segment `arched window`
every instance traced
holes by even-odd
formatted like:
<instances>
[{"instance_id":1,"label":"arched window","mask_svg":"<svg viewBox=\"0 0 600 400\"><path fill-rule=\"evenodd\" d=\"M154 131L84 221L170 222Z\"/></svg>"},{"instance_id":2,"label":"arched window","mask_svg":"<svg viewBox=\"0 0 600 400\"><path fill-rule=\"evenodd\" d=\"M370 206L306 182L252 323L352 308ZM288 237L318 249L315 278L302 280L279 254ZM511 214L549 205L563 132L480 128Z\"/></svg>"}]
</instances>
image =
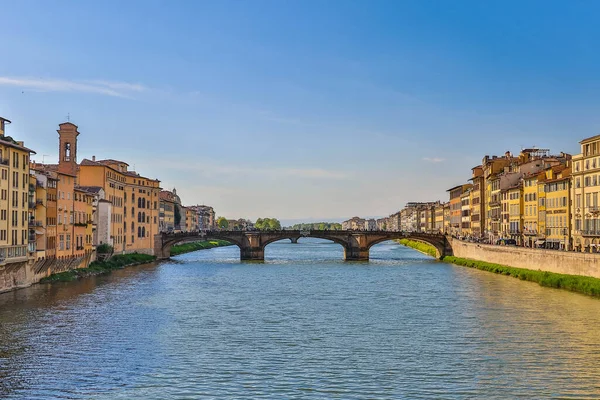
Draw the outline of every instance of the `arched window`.
<instances>
[{"instance_id":1,"label":"arched window","mask_svg":"<svg viewBox=\"0 0 600 400\"><path fill-rule=\"evenodd\" d=\"M138 198L138 208L141 208L142 206L142 198Z\"/></svg>"},{"instance_id":2,"label":"arched window","mask_svg":"<svg viewBox=\"0 0 600 400\"><path fill-rule=\"evenodd\" d=\"M142 228L138 226L138 238L141 237L142 232Z\"/></svg>"},{"instance_id":3,"label":"arched window","mask_svg":"<svg viewBox=\"0 0 600 400\"><path fill-rule=\"evenodd\" d=\"M131 213L132 219L135 215L134 208L132 205L131 209Z\"/></svg>"},{"instance_id":4,"label":"arched window","mask_svg":"<svg viewBox=\"0 0 600 400\"><path fill-rule=\"evenodd\" d=\"M132 193L132 203L135 204L135 193Z\"/></svg>"},{"instance_id":5,"label":"arched window","mask_svg":"<svg viewBox=\"0 0 600 400\"><path fill-rule=\"evenodd\" d=\"M146 208L146 199L144 198L142 198L142 208Z\"/></svg>"},{"instance_id":6,"label":"arched window","mask_svg":"<svg viewBox=\"0 0 600 400\"><path fill-rule=\"evenodd\" d=\"M135 231L135 226L133 220L131 223L131 232L134 233Z\"/></svg>"},{"instance_id":7,"label":"arched window","mask_svg":"<svg viewBox=\"0 0 600 400\"><path fill-rule=\"evenodd\" d=\"M138 222L141 222L141 212L138 212Z\"/></svg>"},{"instance_id":8,"label":"arched window","mask_svg":"<svg viewBox=\"0 0 600 400\"><path fill-rule=\"evenodd\" d=\"M144 223L145 223L146 219L146 217L145 212L142 212L142 217L141 222Z\"/></svg>"},{"instance_id":9,"label":"arched window","mask_svg":"<svg viewBox=\"0 0 600 400\"><path fill-rule=\"evenodd\" d=\"M145 227L142 227L142 233L141 237L145 237L146 235Z\"/></svg>"}]
</instances>

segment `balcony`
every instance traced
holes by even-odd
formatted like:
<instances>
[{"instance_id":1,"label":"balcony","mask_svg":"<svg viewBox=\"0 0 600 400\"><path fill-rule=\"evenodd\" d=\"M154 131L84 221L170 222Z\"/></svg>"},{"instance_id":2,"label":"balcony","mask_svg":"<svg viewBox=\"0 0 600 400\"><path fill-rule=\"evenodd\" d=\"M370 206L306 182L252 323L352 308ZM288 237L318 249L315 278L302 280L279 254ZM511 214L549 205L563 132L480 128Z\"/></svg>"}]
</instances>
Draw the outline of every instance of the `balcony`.
<instances>
[{"instance_id":1,"label":"balcony","mask_svg":"<svg viewBox=\"0 0 600 400\"><path fill-rule=\"evenodd\" d=\"M42 227L43 225L42 221L33 220L29 220L29 226L32 227Z\"/></svg>"},{"instance_id":2,"label":"balcony","mask_svg":"<svg viewBox=\"0 0 600 400\"><path fill-rule=\"evenodd\" d=\"M76 249L78 251L84 250L84 247L82 246L77 246Z\"/></svg>"},{"instance_id":3,"label":"balcony","mask_svg":"<svg viewBox=\"0 0 600 400\"><path fill-rule=\"evenodd\" d=\"M36 203L32 201L29 201L28 204L29 209L34 209L36 207Z\"/></svg>"},{"instance_id":4,"label":"balcony","mask_svg":"<svg viewBox=\"0 0 600 400\"><path fill-rule=\"evenodd\" d=\"M9 164L9 160L4 158L0 158L0 165L6 165L8 166Z\"/></svg>"},{"instance_id":5,"label":"balcony","mask_svg":"<svg viewBox=\"0 0 600 400\"><path fill-rule=\"evenodd\" d=\"M581 232L583 236L600 236L600 229L596 229L598 230L582 230Z\"/></svg>"},{"instance_id":6,"label":"balcony","mask_svg":"<svg viewBox=\"0 0 600 400\"><path fill-rule=\"evenodd\" d=\"M29 193L35 193L35 185L33 184L29 184Z\"/></svg>"},{"instance_id":7,"label":"balcony","mask_svg":"<svg viewBox=\"0 0 600 400\"><path fill-rule=\"evenodd\" d=\"M37 205L44 206L43 200L42 199L38 199L35 204Z\"/></svg>"},{"instance_id":8,"label":"balcony","mask_svg":"<svg viewBox=\"0 0 600 400\"><path fill-rule=\"evenodd\" d=\"M27 261L27 246L19 245L21 246L9 246L0 248L0 264Z\"/></svg>"}]
</instances>

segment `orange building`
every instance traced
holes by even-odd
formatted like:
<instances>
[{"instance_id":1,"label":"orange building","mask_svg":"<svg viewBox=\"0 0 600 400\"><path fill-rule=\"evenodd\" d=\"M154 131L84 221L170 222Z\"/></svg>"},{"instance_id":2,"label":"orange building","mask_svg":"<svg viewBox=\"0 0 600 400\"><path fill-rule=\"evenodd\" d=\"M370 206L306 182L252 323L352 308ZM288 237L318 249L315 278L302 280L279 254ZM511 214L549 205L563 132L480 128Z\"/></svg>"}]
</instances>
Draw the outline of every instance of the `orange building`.
<instances>
[{"instance_id":1,"label":"orange building","mask_svg":"<svg viewBox=\"0 0 600 400\"><path fill-rule=\"evenodd\" d=\"M114 160L104 160L96 161L95 157L91 160L85 159L80 163L79 170L79 184L83 186L97 186L102 188L106 195L106 200L110 201L112 205L111 224L111 241L110 243L116 252L122 252L126 251L126 224L124 214L124 209L125 177L124 173L127 169L127 164L123 162Z\"/></svg>"}]
</instances>

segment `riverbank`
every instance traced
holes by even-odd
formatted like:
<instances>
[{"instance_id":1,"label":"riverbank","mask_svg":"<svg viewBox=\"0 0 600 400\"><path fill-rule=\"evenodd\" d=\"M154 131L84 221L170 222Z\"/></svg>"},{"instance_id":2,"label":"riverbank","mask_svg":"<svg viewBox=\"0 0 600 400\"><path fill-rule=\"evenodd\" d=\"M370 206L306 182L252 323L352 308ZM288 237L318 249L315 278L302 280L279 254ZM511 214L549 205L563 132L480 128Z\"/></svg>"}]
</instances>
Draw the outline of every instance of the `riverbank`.
<instances>
[{"instance_id":1,"label":"riverbank","mask_svg":"<svg viewBox=\"0 0 600 400\"><path fill-rule=\"evenodd\" d=\"M223 240L212 240L208 241L204 241L186 243L179 245L175 245L171 247L170 255L174 256L195 251L231 245L231 243Z\"/></svg>"},{"instance_id":2,"label":"riverbank","mask_svg":"<svg viewBox=\"0 0 600 400\"><path fill-rule=\"evenodd\" d=\"M105 261L94 261L86 268L74 269L54 274L41 279L39 283L64 282L70 282L81 278L110 273L111 271L128 267L152 262L156 260L155 256L145 254L131 253L132 254L116 255ZM230 243L222 240L215 240L206 242L195 242L174 246L171 248L171 256L182 254L195 251L217 247L230 245Z\"/></svg>"},{"instance_id":3,"label":"riverbank","mask_svg":"<svg viewBox=\"0 0 600 400\"><path fill-rule=\"evenodd\" d=\"M486 262L465 258L450 256L445 256L440 261L451 263L457 265L514 277L523 280L537 283L541 286L567 290L595 297L600 297L600 279L586 276L562 274L546 271L517 268L499 264ZM398 242L408 247L410 247L430 256L435 257L435 249L433 246L420 242L403 239Z\"/></svg>"},{"instance_id":4,"label":"riverbank","mask_svg":"<svg viewBox=\"0 0 600 400\"><path fill-rule=\"evenodd\" d=\"M117 269L121 269L125 267L147 263L157 260L155 256L145 254L131 253L133 254L116 255L105 261L94 261L86 268L75 269L53 274L40 280L40 283L59 282L70 282L84 277L105 274Z\"/></svg>"}]
</instances>

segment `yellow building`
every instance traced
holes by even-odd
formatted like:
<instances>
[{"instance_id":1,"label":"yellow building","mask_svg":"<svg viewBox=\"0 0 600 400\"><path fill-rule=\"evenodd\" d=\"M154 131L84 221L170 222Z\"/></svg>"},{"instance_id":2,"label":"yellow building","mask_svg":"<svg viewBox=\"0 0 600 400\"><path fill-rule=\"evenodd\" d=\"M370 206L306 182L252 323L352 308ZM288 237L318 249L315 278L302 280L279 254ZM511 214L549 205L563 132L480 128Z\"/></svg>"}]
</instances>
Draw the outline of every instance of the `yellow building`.
<instances>
[{"instance_id":1,"label":"yellow building","mask_svg":"<svg viewBox=\"0 0 600 400\"><path fill-rule=\"evenodd\" d=\"M197 228L197 217L196 213L194 209L189 207L183 207L184 211L185 209L186 221L185 225L186 227L186 231L189 232L195 231Z\"/></svg>"},{"instance_id":2,"label":"yellow building","mask_svg":"<svg viewBox=\"0 0 600 400\"><path fill-rule=\"evenodd\" d=\"M441 203L435 206L434 211L435 226L434 227L434 233L444 233L444 205L445 204Z\"/></svg>"},{"instance_id":3,"label":"yellow building","mask_svg":"<svg viewBox=\"0 0 600 400\"><path fill-rule=\"evenodd\" d=\"M597 252L600 248L600 204L598 199L600 190L600 134L580 141L581 153L573 157L572 184L572 196L573 200L572 217L572 226L573 248L578 251L591 252Z\"/></svg>"},{"instance_id":4,"label":"yellow building","mask_svg":"<svg viewBox=\"0 0 600 400\"><path fill-rule=\"evenodd\" d=\"M74 199L73 206L74 210L73 227L73 232L74 248L73 255L77 256L81 256L92 251L93 250L92 239L92 205L93 197L85 190L78 186L74 187Z\"/></svg>"},{"instance_id":5,"label":"yellow building","mask_svg":"<svg viewBox=\"0 0 600 400\"><path fill-rule=\"evenodd\" d=\"M472 186L470 187L461 195L461 222L460 235L463 237L472 237L471 220L471 204L473 196Z\"/></svg>"},{"instance_id":6,"label":"yellow building","mask_svg":"<svg viewBox=\"0 0 600 400\"><path fill-rule=\"evenodd\" d=\"M48 218L47 211L47 196L48 198L47 187L48 181L47 176L34 170L30 167L30 182L35 183L35 210L30 216L30 221L34 222L29 224L33 229L36 238L35 255L36 260L42 258L46 258L46 234Z\"/></svg>"},{"instance_id":7,"label":"yellow building","mask_svg":"<svg viewBox=\"0 0 600 400\"><path fill-rule=\"evenodd\" d=\"M15 265L15 270L19 270L17 281L27 281L25 266L29 256L35 258L35 251L28 255L28 246L30 241L29 228L30 201L35 193L35 184L32 191L29 185L30 181L29 160L30 154L36 153L24 146L23 142L17 141L5 135L5 128L10 121L0 117L0 269L7 264L21 263L20 267ZM32 238L32 250L35 244L35 234ZM35 204L31 208L35 208Z\"/></svg>"},{"instance_id":8,"label":"yellow building","mask_svg":"<svg viewBox=\"0 0 600 400\"><path fill-rule=\"evenodd\" d=\"M156 179L152 179L142 176L134 171L125 171L124 211L124 215L127 234L126 249L127 252L137 252L150 253L154 245L154 237L159 231L159 205L160 181Z\"/></svg>"},{"instance_id":9,"label":"yellow building","mask_svg":"<svg viewBox=\"0 0 600 400\"><path fill-rule=\"evenodd\" d=\"M571 241L571 219L570 215L571 205L571 194L570 185L571 169L563 166L556 166L546 170L545 189L546 227L546 240L545 247L558 250L569 250Z\"/></svg>"},{"instance_id":10,"label":"yellow building","mask_svg":"<svg viewBox=\"0 0 600 400\"><path fill-rule=\"evenodd\" d=\"M522 237L523 229L523 188L522 181L519 182L506 190L506 201L507 219L505 225L506 238L514 239L518 245L523 245L523 235Z\"/></svg>"},{"instance_id":11,"label":"yellow building","mask_svg":"<svg viewBox=\"0 0 600 400\"><path fill-rule=\"evenodd\" d=\"M538 176L537 180L538 184L537 188L538 206L538 220L537 224L538 228L538 237L535 243L536 247L544 247L545 249L546 243L546 195L545 191L546 173L542 171Z\"/></svg>"},{"instance_id":12,"label":"yellow building","mask_svg":"<svg viewBox=\"0 0 600 400\"><path fill-rule=\"evenodd\" d=\"M180 231L180 225L182 217L181 214L181 203L175 189L172 192L164 190L159 193L159 231L168 233ZM179 221L176 220L176 215L179 214Z\"/></svg>"},{"instance_id":13,"label":"yellow building","mask_svg":"<svg viewBox=\"0 0 600 400\"><path fill-rule=\"evenodd\" d=\"M485 211L484 207L485 201L485 192L483 170L482 166L477 166L472 169L472 176L471 180L473 184L471 191L470 204L471 235L476 238L481 238L485 229Z\"/></svg>"},{"instance_id":14,"label":"yellow building","mask_svg":"<svg viewBox=\"0 0 600 400\"><path fill-rule=\"evenodd\" d=\"M536 247L542 245L542 241L545 239L545 235L540 236L540 232L538 229L538 177L539 173L533 173L523 177L523 226L524 246L529 247Z\"/></svg>"}]
</instances>

